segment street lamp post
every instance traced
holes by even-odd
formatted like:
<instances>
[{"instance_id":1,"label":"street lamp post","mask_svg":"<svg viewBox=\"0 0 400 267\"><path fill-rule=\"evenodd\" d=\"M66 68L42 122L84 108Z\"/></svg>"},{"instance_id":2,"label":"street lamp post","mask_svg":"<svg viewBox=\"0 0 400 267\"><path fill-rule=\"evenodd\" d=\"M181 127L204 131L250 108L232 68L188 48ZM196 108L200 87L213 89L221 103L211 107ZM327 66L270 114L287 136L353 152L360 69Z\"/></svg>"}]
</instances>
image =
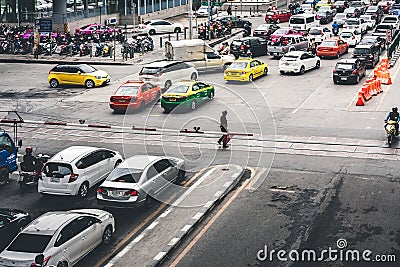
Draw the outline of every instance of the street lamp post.
<instances>
[{"instance_id":1,"label":"street lamp post","mask_svg":"<svg viewBox=\"0 0 400 267\"><path fill-rule=\"evenodd\" d=\"M193 3L192 1L194 0L187 0L189 1L188 5L189 11L189 39L192 39L193 31L192 33L193 29L192 20L193 9L192 5Z\"/></svg>"},{"instance_id":2,"label":"street lamp post","mask_svg":"<svg viewBox=\"0 0 400 267\"><path fill-rule=\"evenodd\" d=\"M136 3L135 5L134 0L132 0L131 5L133 20L133 26L135 26L135 17L136 11L135 13Z\"/></svg>"},{"instance_id":3,"label":"street lamp post","mask_svg":"<svg viewBox=\"0 0 400 267\"><path fill-rule=\"evenodd\" d=\"M207 7L208 15L208 24L207 28L208 34L208 39L211 40L210 28L211 18L211 11L210 4L210 0L208 0L208 9Z\"/></svg>"}]
</instances>

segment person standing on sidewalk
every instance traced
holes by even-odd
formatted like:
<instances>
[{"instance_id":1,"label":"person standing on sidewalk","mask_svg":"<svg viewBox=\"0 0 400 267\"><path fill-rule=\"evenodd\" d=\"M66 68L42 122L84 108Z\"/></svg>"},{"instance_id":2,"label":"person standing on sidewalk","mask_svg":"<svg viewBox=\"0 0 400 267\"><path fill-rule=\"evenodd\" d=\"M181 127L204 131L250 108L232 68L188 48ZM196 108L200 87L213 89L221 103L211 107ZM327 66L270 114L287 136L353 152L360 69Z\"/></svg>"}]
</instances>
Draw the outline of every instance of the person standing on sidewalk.
<instances>
[{"instance_id":1,"label":"person standing on sidewalk","mask_svg":"<svg viewBox=\"0 0 400 267\"><path fill-rule=\"evenodd\" d=\"M220 118L220 126L221 132L226 133L228 132L228 125L226 116L228 112L225 110L221 112L223 113L222 114ZM223 148L224 148L228 147L227 142L227 135L222 135L218 141L218 144L221 145L221 141L223 144Z\"/></svg>"},{"instance_id":2,"label":"person standing on sidewalk","mask_svg":"<svg viewBox=\"0 0 400 267\"><path fill-rule=\"evenodd\" d=\"M231 6L228 6L227 10L227 14L230 16L232 16L232 11Z\"/></svg>"}]
</instances>

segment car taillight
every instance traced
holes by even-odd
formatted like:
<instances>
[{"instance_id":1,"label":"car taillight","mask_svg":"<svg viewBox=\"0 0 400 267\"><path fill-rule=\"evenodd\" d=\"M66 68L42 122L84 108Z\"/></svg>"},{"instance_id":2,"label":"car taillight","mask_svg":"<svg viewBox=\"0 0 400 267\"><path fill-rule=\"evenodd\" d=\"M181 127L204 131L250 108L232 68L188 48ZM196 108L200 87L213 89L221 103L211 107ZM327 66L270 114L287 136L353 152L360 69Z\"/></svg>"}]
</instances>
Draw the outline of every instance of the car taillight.
<instances>
[{"instance_id":1,"label":"car taillight","mask_svg":"<svg viewBox=\"0 0 400 267\"><path fill-rule=\"evenodd\" d=\"M333 69L333 73L336 73L336 69Z\"/></svg>"},{"instance_id":2,"label":"car taillight","mask_svg":"<svg viewBox=\"0 0 400 267\"><path fill-rule=\"evenodd\" d=\"M355 39L355 36L352 36L352 39Z\"/></svg>"},{"instance_id":3,"label":"car taillight","mask_svg":"<svg viewBox=\"0 0 400 267\"><path fill-rule=\"evenodd\" d=\"M324 36L324 33L321 33L321 36Z\"/></svg>"},{"instance_id":4,"label":"car taillight","mask_svg":"<svg viewBox=\"0 0 400 267\"><path fill-rule=\"evenodd\" d=\"M44 258L43 262L43 266L45 266L48 262L50 260L51 256L47 256L49 257Z\"/></svg>"},{"instance_id":5,"label":"car taillight","mask_svg":"<svg viewBox=\"0 0 400 267\"><path fill-rule=\"evenodd\" d=\"M352 74L358 74L358 70L356 69L352 71Z\"/></svg>"},{"instance_id":6,"label":"car taillight","mask_svg":"<svg viewBox=\"0 0 400 267\"><path fill-rule=\"evenodd\" d=\"M76 181L79 175L77 174L72 173L70 176L69 181L69 183Z\"/></svg>"},{"instance_id":7,"label":"car taillight","mask_svg":"<svg viewBox=\"0 0 400 267\"><path fill-rule=\"evenodd\" d=\"M155 77L159 77L162 76L163 73L161 72L154 74Z\"/></svg>"},{"instance_id":8,"label":"car taillight","mask_svg":"<svg viewBox=\"0 0 400 267\"><path fill-rule=\"evenodd\" d=\"M244 50L244 45L241 45L240 48L240 50Z\"/></svg>"},{"instance_id":9,"label":"car taillight","mask_svg":"<svg viewBox=\"0 0 400 267\"><path fill-rule=\"evenodd\" d=\"M42 176L42 172L41 170L38 174L38 177L41 181L43 179Z\"/></svg>"},{"instance_id":10,"label":"car taillight","mask_svg":"<svg viewBox=\"0 0 400 267\"><path fill-rule=\"evenodd\" d=\"M283 51L281 52L285 52L285 49L284 48L280 49Z\"/></svg>"},{"instance_id":11,"label":"car taillight","mask_svg":"<svg viewBox=\"0 0 400 267\"><path fill-rule=\"evenodd\" d=\"M131 190L127 191L123 194L126 196L138 196L139 195L138 191L134 190Z\"/></svg>"}]
</instances>

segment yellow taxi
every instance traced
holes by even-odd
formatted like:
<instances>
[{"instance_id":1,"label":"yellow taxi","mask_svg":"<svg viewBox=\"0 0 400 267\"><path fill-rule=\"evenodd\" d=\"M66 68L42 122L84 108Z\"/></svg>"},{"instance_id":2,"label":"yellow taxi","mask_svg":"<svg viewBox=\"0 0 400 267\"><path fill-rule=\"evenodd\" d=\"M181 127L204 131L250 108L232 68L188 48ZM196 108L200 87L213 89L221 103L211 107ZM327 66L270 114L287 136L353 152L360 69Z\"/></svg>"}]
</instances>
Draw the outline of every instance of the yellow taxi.
<instances>
[{"instance_id":1,"label":"yellow taxi","mask_svg":"<svg viewBox=\"0 0 400 267\"><path fill-rule=\"evenodd\" d=\"M91 88L109 83L110 81L110 76L105 71L97 69L89 65L85 64L81 64L77 65L58 65L51 69L48 76L48 80L50 87L55 88L61 85L83 85L87 88Z\"/></svg>"},{"instance_id":2,"label":"yellow taxi","mask_svg":"<svg viewBox=\"0 0 400 267\"><path fill-rule=\"evenodd\" d=\"M263 76L268 74L268 65L262 61L250 58L239 58L232 63L224 72L224 80L229 81L246 81L250 82L254 79L258 77Z\"/></svg>"},{"instance_id":3,"label":"yellow taxi","mask_svg":"<svg viewBox=\"0 0 400 267\"><path fill-rule=\"evenodd\" d=\"M322 0L318 2L315 7L316 7L316 8L318 11L320 7L325 6L333 7L333 5L332 1L328 0Z\"/></svg>"},{"instance_id":4,"label":"yellow taxi","mask_svg":"<svg viewBox=\"0 0 400 267\"><path fill-rule=\"evenodd\" d=\"M188 108L192 110L195 110L199 104L203 103L206 100L213 100L215 92L214 86L198 81L182 81L174 84L162 95L161 102L161 107L164 109L165 113L169 113L173 109L179 106L183 108Z\"/></svg>"}]
</instances>

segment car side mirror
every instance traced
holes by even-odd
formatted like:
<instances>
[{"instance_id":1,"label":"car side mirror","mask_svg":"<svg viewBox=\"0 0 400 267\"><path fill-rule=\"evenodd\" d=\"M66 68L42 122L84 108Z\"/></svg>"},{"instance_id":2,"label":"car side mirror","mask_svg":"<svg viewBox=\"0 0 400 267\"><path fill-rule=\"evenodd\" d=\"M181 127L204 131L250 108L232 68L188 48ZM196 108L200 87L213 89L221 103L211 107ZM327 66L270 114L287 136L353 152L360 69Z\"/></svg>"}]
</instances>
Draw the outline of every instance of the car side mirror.
<instances>
[{"instance_id":1,"label":"car side mirror","mask_svg":"<svg viewBox=\"0 0 400 267\"><path fill-rule=\"evenodd\" d=\"M81 74L81 71L76 72L79 74Z\"/></svg>"}]
</instances>

